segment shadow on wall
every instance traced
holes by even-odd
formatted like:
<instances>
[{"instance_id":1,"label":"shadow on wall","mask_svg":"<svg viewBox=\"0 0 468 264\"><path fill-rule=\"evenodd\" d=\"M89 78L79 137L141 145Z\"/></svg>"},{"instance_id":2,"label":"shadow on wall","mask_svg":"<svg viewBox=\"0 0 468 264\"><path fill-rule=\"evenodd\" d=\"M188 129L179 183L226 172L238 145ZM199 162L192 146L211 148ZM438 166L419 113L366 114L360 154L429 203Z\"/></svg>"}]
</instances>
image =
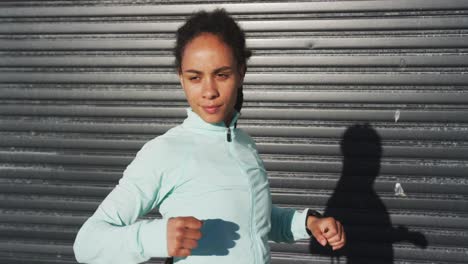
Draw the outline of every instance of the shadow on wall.
<instances>
[{"instance_id":1,"label":"shadow on wall","mask_svg":"<svg viewBox=\"0 0 468 264\"><path fill-rule=\"evenodd\" d=\"M358 263L389 264L394 262L393 242L406 241L423 248L427 247L427 239L419 232L409 232L405 226L393 227L387 209L373 187L375 180L379 175L382 152L381 140L377 132L368 124L351 126L345 131L340 145L343 156L343 165L342 174L333 193L326 205L325 216L332 216L342 222L345 228L347 236L347 245L341 250L334 252L328 247L323 248L312 238L310 245L310 249L313 254L319 254L333 257L331 262L353 264Z\"/></svg>"}]
</instances>

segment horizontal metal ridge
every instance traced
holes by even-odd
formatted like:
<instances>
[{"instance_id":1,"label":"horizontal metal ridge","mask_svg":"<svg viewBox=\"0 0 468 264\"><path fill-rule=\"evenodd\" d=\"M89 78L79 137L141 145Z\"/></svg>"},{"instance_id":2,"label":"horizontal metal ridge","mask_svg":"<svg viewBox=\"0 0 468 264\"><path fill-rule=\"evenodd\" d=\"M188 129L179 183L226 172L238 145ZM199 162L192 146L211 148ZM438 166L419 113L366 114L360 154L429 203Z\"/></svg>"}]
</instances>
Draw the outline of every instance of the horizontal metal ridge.
<instances>
[{"instance_id":1,"label":"horizontal metal ridge","mask_svg":"<svg viewBox=\"0 0 468 264\"><path fill-rule=\"evenodd\" d=\"M17 209L0 213L0 222L5 223L46 224L68 226L78 226L84 223L87 218L92 214L92 211L86 211L82 212L74 211L70 213L66 213L59 211L26 211L22 209ZM409 214L405 211L401 212L397 211L389 211L388 213L392 223L395 225L404 225L422 228L423 227L439 229L437 227L443 226L446 231L455 231L468 228L468 214L464 218L462 214L458 216L450 215L436 211L437 216L428 212L412 212ZM369 225L380 225L375 221L373 213L353 212L342 211L350 218L354 220L350 224L355 223L369 223ZM320 207L321 211L325 210L325 207ZM380 217L379 212L375 217ZM161 217L157 215L153 216L157 218Z\"/></svg>"},{"instance_id":2,"label":"horizontal metal ridge","mask_svg":"<svg viewBox=\"0 0 468 264\"><path fill-rule=\"evenodd\" d=\"M4 131L56 131L71 133L114 133L121 134L128 133L143 134L158 135L163 133L176 125L174 124L170 125L168 124L152 123L150 122L145 124L106 122L76 122L64 121L58 124L52 120L29 120L26 122L19 123L16 121L4 120L0 120L0 128Z\"/></svg>"},{"instance_id":3,"label":"horizontal metal ridge","mask_svg":"<svg viewBox=\"0 0 468 264\"><path fill-rule=\"evenodd\" d=\"M0 182L0 192L4 194L43 195L52 195L68 197L84 197L102 199L106 197L118 181L109 182L107 186L92 186L76 185L72 186L68 183L55 184L51 183L44 184L40 183L31 183ZM374 185L373 190L377 193L388 195L394 194L395 183L399 183L406 194L420 197L424 197L428 194L434 196L433 199L441 198L460 197L468 197L468 184L456 184L444 183L443 178L436 182L429 183L425 182L423 178L415 179L411 182L404 182L398 179L395 174L395 181L382 181L377 178ZM272 192L279 192L287 190L292 193L314 192L318 190L322 191L326 190L331 191L336 188L337 181L303 180L291 179L288 177L280 179L270 177L270 185ZM356 176L351 176L355 178L356 186L350 186L346 191L352 193L355 198L361 196L360 192L364 190L358 186L360 178L357 174ZM74 181L79 181L80 177L74 179ZM362 177L362 181L365 182L365 177ZM17 177L19 182L21 178Z\"/></svg>"},{"instance_id":4,"label":"horizontal metal ridge","mask_svg":"<svg viewBox=\"0 0 468 264\"><path fill-rule=\"evenodd\" d=\"M431 246L425 249L409 243L396 243L392 246L391 244L383 248L389 250L393 250L395 259L401 259L416 261L418 260L423 261L429 259L432 261L440 261L444 263L451 263L452 261L456 263L463 263L463 261L468 256L468 252L458 247L441 247ZM352 256L354 260L367 261L362 263L377 263L382 260L382 244L369 242L365 243L361 243L348 244L349 250L352 250L353 254ZM271 243L270 245L273 252L285 252L294 253L311 254L310 252L309 241L303 240L293 244L283 243ZM372 259L372 262L366 262Z\"/></svg>"},{"instance_id":5,"label":"horizontal metal ridge","mask_svg":"<svg viewBox=\"0 0 468 264\"><path fill-rule=\"evenodd\" d=\"M0 223L0 236L7 238L15 238L22 239L20 238L33 239L40 239L44 240L51 239L58 241L62 241L73 242L75 238L78 231L78 227L48 225L22 224L4 224Z\"/></svg>"},{"instance_id":6,"label":"horizontal metal ridge","mask_svg":"<svg viewBox=\"0 0 468 264\"><path fill-rule=\"evenodd\" d=\"M119 139L109 139L97 138L93 139L77 138L60 138L56 136L52 137L32 136L11 136L5 135L0 138L0 147L12 147L19 148L23 147L46 148L72 149L95 150L139 150L147 140Z\"/></svg>"},{"instance_id":7,"label":"horizontal metal ridge","mask_svg":"<svg viewBox=\"0 0 468 264\"><path fill-rule=\"evenodd\" d=\"M109 94L119 94L126 93L130 94L134 91L138 96L142 93L151 93L163 95L169 91L175 94L174 100L181 98L182 94L180 83L164 84L157 86L150 84L69 84L28 83L24 84L18 83L0 83L0 90L14 94L20 94L26 91L31 91L32 96L39 96L35 91L39 90L50 91L54 90L63 94L78 93L76 94L84 93L85 94L96 93L97 100L103 99L104 92L109 92ZM300 93L309 92L313 93L324 92L359 92L366 93L373 92L377 94L391 92L405 92L409 93L418 92L425 93L442 92L453 93L457 92L462 93L466 92L463 86L456 87L449 85L424 85L420 86L416 85L371 85L367 86L353 85L318 85L302 84L285 86L284 84L244 84L244 92L255 94L260 92L271 93L275 94L279 92L292 93ZM116 101L123 101L121 97L116 97ZM452 72L456 72L457 69L451 68ZM437 73L437 67L432 71ZM410 72L415 73L419 71L414 70ZM129 96L129 102L133 97ZM383 71L372 71L381 73ZM444 67L439 70L444 70ZM254 72L259 74L259 71ZM462 68L458 69L462 71Z\"/></svg>"},{"instance_id":8,"label":"horizontal metal ridge","mask_svg":"<svg viewBox=\"0 0 468 264\"><path fill-rule=\"evenodd\" d=\"M56 253L46 254L40 254L36 253L30 254L23 252L13 253L9 252L5 253L0 252L0 263L17 264L26 264L24 263L31 264L76 264L76 260L74 256L63 256L59 254L60 258L58 258ZM162 261L157 264L163 264L164 262Z\"/></svg>"},{"instance_id":9,"label":"horizontal metal ridge","mask_svg":"<svg viewBox=\"0 0 468 264\"><path fill-rule=\"evenodd\" d=\"M272 251L271 254L271 263L274 264L305 264L309 263L324 264L328 264L332 263L330 257L321 257L314 253L309 253L305 254L285 252L278 252ZM345 256L339 259L345 261ZM399 263L394 263L397 264Z\"/></svg>"},{"instance_id":10,"label":"horizontal metal ridge","mask_svg":"<svg viewBox=\"0 0 468 264\"><path fill-rule=\"evenodd\" d=\"M405 225L411 225L423 227L443 226L446 229L450 228L468 230L468 215L465 217L461 217L445 216L441 215L437 216L433 215L429 216L422 214L419 212L413 212L413 214L400 214L392 213L390 216L391 222L396 225L398 224Z\"/></svg>"},{"instance_id":11,"label":"horizontal metal ridge","mask_svg":"<svg viewBox=\"0 0 468 264\"><path fill-rule=\"evenodd\" d=\"M414 141L451 140L462 141L466 140L466 136L467 130L462 128L458 131L450 129L423 129L421 126L417 128L387 127L375 128L382 140L416 140ZM250 134L254 136L277 137L294 137L305 138L309 137L316 138L341 138L347 127L324 127L320 126L302 127L293 127L295 126L283 127L279 125L274 127L268 126L256 126L246 126L244 129Z\"/></svg>"},{"instance_id":12,"label":"horizontal metal ridge","mask_svg":"<svg viewBox=\"0 0 468 264\"><path fill-rule=\"evenodd\" d=\"M63 244L65 243L60 244L58 243L54 244L50 244L42 243L38 241L37 242L21 243L12 241L8 242L0 241L0 251L13 253L14 252L20 252L43 253L47 253L51 254L68 256L73 255L73 250L71 244Z\"/></svg>"},{"instance_id":13,"label":"horizontal metal ridge","mask_svg":"<svg viewBox=\"0 0 468 264\"><path fill-rule=\"evenodd\" d=\"M1 101L8 99L18 99L35 100L39 99L70 100L104 100L108 101L113 100L136 101L174 101L185 102L186 100L184 93L181 87L177 86L175 89L161 90L151 89L139 90L135 89L129 90L117 89L119 88L102 90L75 89L51 88L0 88L0 95ZM245 91L245 94L255 96L258 92L249 91ZM299 94L303 96L308 93L302 92ZM439 95L444 97L444 94ZM463 95L460 93L456 93L460 95ZM273 93L274 95L279 93Z\"/></svg>"},{"instance_id":14,"label":"horizontal metal ridge","mask_svg":"<svg viewBox=\"0 0 468 264\"><path fill-rule=\"evenodd\" d=\"M414 195L423 196L426 194L454 196L455 198L455 195L468 197L468 183L465 184L446 182L442 177L437 180L432 180L432 182L422 177L418 178L412 177L411 181L407 181L404 176L392 175L393 180L386 179L382 180L380 178L386 175L374 175L376 178L372 190L378 193L389 195L388 194L394 193L396 184L398 183L408 195ZM298 193L304 191L330 191L335 189L339 180L335 178L351 177L355 180L354 186L351 186L346 189L347 192L354 192L358 197L360 191L365 191L359 186L359 181L361 178L364 182L366 177L360 178L360 175L353 175L349 176L342 171L332 180L298 179L291 177L284 177L280 178L270 176L274 173L269 173L269 179L271 190L278 191L293 190L297 190Z\"/></svg>"},{"instance_id":15,"label":"horizontal metal ridge","mask_svg":"<svg viewBox=\"0 0 468 264\"><path fill-rule=\"evenodd\" d=\"M468 123L468 109L454 110L423 110L397 109L393 110L367 109L299 109L296 107L287 109L261 108L247 108L242 110L242 118L247 119L297 120L361 121L359 122L381 121L385 121L394 123L399 122L436 122L449 123L453 122ZM4 115L21 116L50 116L103 117L136 117L159 118L182 118L186 116L184 108L166 108L142 106L141 107L133 106L129 107L117 106L66 105L60 106L32 105L21 105L4 105L0 106L0 114ZM395 115L399 115L396 120Z\"/></svg>"},{"instance_id":16,"label":"horizontal metal ridge","mask_svg":"<svg viewBox=\"0 0 468 264\"><path fill-rule=\"evenodd\" d=\"M67 197L53 196L27 195L2 195L0 202L0 206L5 209L10 209L59 210L70 212L94 212L103 199L97 197L95 201L86 200L88 201L81 201ZM411 211L444 213L461 214L465 213L468 208L468 202L464 200L428 198L398 197L385 197L379 197L387 210L392 210ZM325 206L330 196L311 193L282 193L272 192L272 199L274 204L301 207L318 206ZM370 204L363 204L360 211L371 213L380 212L380 208L375 208Z\"/></svg>"},{"instance_id":17,"label":"horizontal metal ridge","mask_svg":"<svg viewBox=\"0 0 468 264\"><path fill-rule=\"evenodd\" d=\"M305 50L316 51L332 49L336 52L340 49L406 49L449 48L468 48L468 36L398 36L378 37L374 36L358 37L299 37L293 38L289 37L281 38L276 37L266 38L247 38L247 46L252 49L257 50L279 49L283 54L285 49L296 50ZM57 52L64 51L93 51L97 50L116 51L121 50L144 51L165 50L170 51L174 46L174 39L140 39L118 38L83 38L68 40L55 37L54 39L39 39L35 38L27 39L10 39L0 38L0 51L4 50L17 51L28 50L53 51ZM379 54L385 53L394 54L395 50L387 51L379 51Z\"/></svg>"},{"instance_id":18,"label":"horizontal metal ridge","mask_svg":"<svg viewBox=\"0 0 468 264\"><path fill-rule=\"evenodd\" d=\"M0 181L5 183L17 180L20 184L29 183L38 183L45 182L48 184L77 184L77 181L84 185L99 186L114 186L122 176L123 167L117 168L110 168L100 167L98 171L94 166L79 166L75 167L65 166L48 166L44 164L40 167L21 164L10 165L2 164ZM379 191L386 192L394 191L394 184L399 181L404 187L407 183L416 193L427 192L427 188L433 184L438 184L444 186L438 186L435 190L442 190L450 189L454 192L464 196L468 190L465 190L464 179L459 179L453 178L449 175L440 175L435 179L423 174L420 178L402 172L398 175L394 174L387 175L383 174L377 180L376 187ZM334 189L339 178L342 172L328 173L325 179L319 174L324 174L317 171L312 173L306 172L289 172L283 173L276 171L269 171L268 174L272 187L277 188L289 187L299 189L309 188L312 189ZM300 179L296 177L299 173L302 178Z\"/></svg>"},{"instance_id":19,"label":"horizontal metal ridge","mask_svg":"<svg viewBox=\"0 0 468 264\"><path fill-rule=\"evenodd\" d=\"M47 226L35 224L18 224L0 224L0 235L7 237L14 237L30 239L37 238L55 240L64 240L73 241L79 228L77 227L55 226L49 225ZM419 233L425 237L431 246L440 246L440 245L456 247L463 247L467 242L468 237L467 234L459 230L455 231L446 231L442 232L437 230L423 230L414 228L400 229L399 231L397 226L394 230L396 236L398 236L398 231L400 236L404 236L401 233L407 232L414 233ZM357 237L359 233L363 238L372 240L377 243L394 242L388 236L388 230L383 229L380 227L367 227L363 228L358 226L348 226L347 232L350 236ZM357 239L352 242L358 243L367 241Z\"/></svg>"},{"instance_id":20,"label":"horizontal metal ridge","mask_svg":"<svg viewBox=\"0 0 468 264\"><path fill-rule=\"evenodd\" d=\"M393 91L367 91L364 87L359 91L348 91L344 90L336 91L308 91L304 92L294 91L250 91L246 89L244 92L244 98L245 102L253 101L258 102L291 102L338 103L353 103L357 104L361 103L410 104L454 104L468 104L468 92L452 91L436 91L432 90L426 91L401 91L397 92Z\"/></svg>"},{"instance_id":21,"label":"horizontal metal ridge","mask_svg":"<svg viewBox=\"0 0 468 264\"><path fill-rule=\"evenodd\" d=\"M61 214L53 213L47 214L39 212L33 213L10 212L0 212L0 223L13 223L17 224L21 223L26 224L40 224L49 225L72 226L79 226L83 224L88 217L89 216L73 216Z\"/></svg>"},{"instance_id":22,"label":"horizontal metal ridge","mask_svg":"<svg viewBox=\"0 0 468 264\"><path fill-rule=\"evenodd\" d=\"M120 166L126 166L131 162L132 158L127 155L125 156L117 156L97 155L67 154L52 152L10 152L0 151L0 161L8 163L16 162L27 163L38 163L45 164L43 163L58 164L70 164L83 166L92 165Z\"/></svg>"},{"instance_id":23,"label":"horizontal metal ridge","mask_svg":"<svg viewBox=\"0 0 468 264\"><path fill-rule=\"evenodd\" d=\"M30 17L95 16L132 16L155 15L187 15L197 10L212 10L216 8L224 8L229 12L235 14L255 14L259 13L266 14L305 13L316 13L329 12L333 13L346 12L391 11L439 10L464 9L468 8L466 1L460 0L446 0L442 2L433 0L414 0L409 2L400 0L374 2L376 1L361 1L357 2L347 1L323 2L259 3L225 3L207 4L203 3L199 4L162 4L160 3L152 5L128 5L124 4L112 6L101 5L97 6L86 6L76 5L71 7L67 6L53 7L15 7L3 6L0 10L0 17Z\"/></svg>"},{"instance_id":24,"label":"horizontal metal ridge","mask_svg":"<svg viewBox=\"0 0 468 264\"><path fill-rule=\"evenodd\" d=\"M333 84L364 85L466 85L468 82L468 77L466 74L454 73L272 73L248 73L245 77L245 84L317 84L328 85ZM174 74L164 74L148 72L148 73L115 72L104 73L100 72L78 73L60 73L16 72L0 72L0 82L7 83L58 83L69 84L73 83L78 84L92 83L107 84L175 84L179 83L178 77Z\"/></svg>"},{"instance_id":25,"label":"horizontal metal ridge","mask_svg":"<svg viewBox=\"0 0 468 264\"><path fill-rule=\"evenodd\" d=\"M316 189L272 188L271 192L273 196L292 197L297 197L310 195L313 196L330 196L334 203L327 205L334 209L339 208L339 211L334 210L334 213L341 215L350 210L362 210L379 211L381 207L378 202L381 199L401 199L407 201L424 201L431 200L444 202L449 200L462 202L461 205L466 201L466 190L456 194L456 190L451 190L447 193L442 193L438 191L431 193L418 192L424 189L424 187L417 190L413 185L397 180L398 176L393 176L396 178L395 182L386 185L384 189L381 188L383 182L374 179L375 175L368 175L364 176L356 174L352 175L345 171L345 173L337 184L338 189ZM408 191L403 194L395 193L395 187L396 183L401 183L401 186L408 186ZM437 214L437 211L433 211L432 214ZM371 186L375 183L375 189ZM418 178L423 180L423 177Z\"/></svg>"},{"instance_id":26,"label":"horizontal metal ridge","mask_svg":"<svg viewBox=\"0 0 468 264\"><path fill-rule=\"evenodd\" d=\"M260 119L293 120L334 120L371 121L404 122L441 122L445 123L454 122L468 122L468 110L430 110L432 111L399 109L391 110L372 110L356 109L358 110L326 109L323 110L317 109L255 109L248 109L242 110L243 118ZM395 115L399 114L398 120L395 119Z\"/></svg>"},{"instance_id":27,"label":"horizontal metal ridge","mask_svg":"<svg viewBox=\"0 0 468 264\"><path fill-rule=\"evenodd\" d=\"M453 177L462 178L462 179L466 177L466 171L468 168L468 164L448 165L435 164L431 162L424 165L420 163L418 164L411 164L389 163L381 161L380 166L380 174L393 175L400 175L400 174L416 176ZM341 162L323 161L308 161L278 160L264 159L265 166L268 171L293 172L341 173L343 164Z\"/></svg>"},{"instance_id":28,"label":"horizontal metal ridge","mask_svg":"<svg viewBox=\"0 0 468 264\"><path fill-rule=\"evenodd\" d=\"M381 90L377 91L364 88L358 91L346 91L344 87L343 90L329 91L314 90L306 91L288 90L284 91L247 89L245 86L244 93L244 102L261 102L310 103L352 103L357 104L361 103L378 104L424 104L426 109L428 104L464 104L468 105L468 92L455 90L401 91L398 92ZM76 101L80 100L93 101L103 100L107 101L116 100L120 100L128 102L134 101L179 102L185 103L186 99L181 87L175 87L175 89L161 90L133 90L111 89L102 90L50 88L0 88L0 99L6 104L8 99L37 100L67 100Z\"/></svg>"},{"instance_id":29,"label":"horizontal metal ridge","mask_svg":"<svg viewBox=\"0 0 468 264\"><path fill-rule=\"evenodd\" d=\"M259 31L264 32L319 31L339 31L358 30L362 31L389 30L416 30L467 29L468 20L468 16L448 17L435 17L411 17L407 18L403 17L391 18L346 18L324 19L304 19L298 20L294 19L284 20L277 19L269 21L263 20L239 21L240 26L247 32L255 32ZM170 33L174 32L182 25L182 21L171 22L76 22L39 22L34 23L28 22L17 23L3 22L0 26L0 34L92 34L103 33L107 34L114 33Z\"/></svg>"},{"instance_id":30,"label":"horizontal metal ridge","mask_svg":"<svg viewBox=\"0 0 468 264\"><path fill-rule=\"evenodd\" d=\"M443 231L454 232L464 230L467 224L466 220L468 215L461 213L454 213L422 211L413 212L409 215L407 210L391 210L387 212L390 220L394 226L405 224L420 229L426 227L430 229L440 230L437 226L444 226ZM349 225L358 225L367 224L369 226L380 226L384 223L379 222L381 219L381 212L367 212L351 209L343 209L342 212L343 213L350 217ZM323 213L326 205L319 205L317 208L316 205L310 205L311 208L314 208ZM296 205L289 205L289 207L298 210L303 210L304 207ZM423 218L430 221L422 220ZM155 217L161 217L157 215Z\"/></svg>"},{"instance_id":31,"label":"horizontal metal ridge","mask_svg":"<svg viewBox=\"0 0 468 264\"><path fill-rule=\"evenodd\" d=\"M347 67L351 66L368 67L373 66L402 68L417 67L464 67L468 66L468 55L453 54L411 55L401 54L396 53L395 55L361 55L357 54L341 55L284 55L280 56L274 55L269 56L261 55L252 56L248 62L249 67L267 66L284 67ZM174 58L171 56L122 56L123 55L109 56L104 54L100 56L79 55L35 56L2 56L0 63L0 67L168 67L172 69L174 66Z\"/></svg>"},{"instance_id":32,"label":"horizontal metal ridge","mask_svg":"<svg viewBox=\"0 0 468 264\"><path fill-rule=\"evenodd\" d=\"M156 136L161 134L180 123L181 121L172 124L148 122L149 123L128 123L120 121L103 121L99 122L62 120L56 118L52 119L38 120L24 119L22 123L15 120L4 120L0 119L0 128L4 131L36 133L45 132L80 133L119 134L126 134L149 135ZM328 126L321 125L305 126L283 125L279 124L271 125L261 125L261 122L254 125L245 125L241 121L238 126L243 129L253 136L264 137L306 138L310 137L315 138L341 138L346 129L346 124L332 124ZM375 127L382 140L404 140L427 141L466 141L466 136L468 132L468 127L459 126L436 129L422 126L415 127L397 126L396 124L388 127Z\"/></svg>"},{"instance_id":33,"label":"horizontal metal ridge","mask_svg":"<svg viewBox=\"0 0 468 264\"><path fill-rule=\"evenodd\" d=\"M32 148L81 150L86 151L94 150L99 151L109 150L118 151L136 151L140 149L147 140L87 138L61 138L57 136L52 137L38 136L27 136L29 135L16 136L4 135L0 137L0 147L7 148ZM431 144L427 146L415 145L408 145L408 143L392 143L382 144L382 158L389 158L394 157L403 158L438 159L442 160L451 159L468 160L468 146L446 146ZM305 155L336 156L342 156L339 144L300 143L270 143L257 140L256 145L261 154ZM372 143L366 143L365 141L360 145L363 147L372 146Z\"/></svg>"},{"instance_id":34,"label":"horizontal metal ridge","mask_svg":"<svg viewBox=\"0 0 468 264\"><path fill-rule=\"evenodd\" d=\"M386 225L381 221L382 214L387 212L389 221L395 226L411 226L420 229L424 228L454 232L467 229L468 224L468 215L462 213L456 214L447 214L447 212L410 211L404 210L388 210L384 208L386 212L378 211L371 212L363 210L357 210L353 208L342 208L339 212L335 211L338 218L345 218L348 220L348 224L358 226L366 226L370 227ZM321 213L328 209L326 204L321 207L316 207ZM441 227L442 225L445 229L439 229L436 227Z\"/></svg>"},{"instance_id":35,"label":"horizontal metal ridge","mask_svg":"<svg viewBox=\"0 0 468 264\"><path fill-rule=\"evenodd\" d=\"M96 170L92 167L70 168L56 167L32 166L16 166L18 167L4 165L0 167L0 179L6 180L7 179L23 179L49 181L73 182L80 181L84 183L94 183L96 186L96 182L116 183L122 176L122 169L104 170L105 169Z\"/></svg>"},{"instance_id":36,"label":"horizontal metal ridge","mask_svg":"<svg viewBox=\"0 0 468 264\"><path fill-rule=\"evenodd\" d=\"M411 158L434 159L438 159L442 160L447 159L468 159L468 147L462 147L440 146L427 146L423 147L411 146L403 147L405 146L390 146L384 145L382 155L383 158L388 157L400 157Z\"/></svg>"},{"instance_id":37,"label":"horizontal metal ridge","mask_svg":"<svg viewBox=\"0 0 468 264\"><path fill-rule=\"evenodd\" d=\"M425 229L399 226L388 226L386 228L371 226L359 226L348 225L347 232L348 237L353 237L353 243L365 243L371 241L375 243L397 243L401 241L394 241L396 237L409 239L412 234L420 233L420 237L419 241L423 240L422 237L424 237L428 245L435 247L442 246L461 248L468 243L468 234L462 230L450 231L440 231L436 229ZM382 218L387 216L383 211L382 213ZM409 242L403 240L402 244Z\"/></svg>"},{"instance_id":38,"label":"horizontal metal ridge","mask_svg":"<svg viewBox=\"0 0 468 264\"><path fill-rule=\"evenodd\" d=\"M114 166L123 168L130 163L133 157L127 156L121 156L70 154L66 154L50 152L18 152L0 151L0 162L5 163L14 163L52 165L56 164L67 165L94 166ZM424 162L414 163L410 161L402 162L397 162L381 161L380 168L380 174L397 175L401 174L419 176L438 176L463 178L466 177L466 171L468 167L467 162L451 164L453 163L431 162ZM342 162L337 160L328 161L310 160L300 160L264 159L266 170L273 171L306 172L340 173L342 170Z\"/></svg>"},{"instance_id":39,"label":"horizontal metal ridge","mask_svg":"<svg viewBox=\"0 0 468 264\"><path fill-rule=\"evenodd\" d=\"M18 163L16 164L3 165L0 170L1 174L0 182L7 183L11 183L16 181L22 184L31 184L45 182L52 185L75 184L79 183L91 185L97 188L99 186L103 187L114 186L122 176L124 166L118 167L99 167L98 173L95 166L56 166L44 164L40 167ZM394 191L394 186L398 181L404 187L409 186L411 192L418 193L429 193L429 188L434 184L442 185L435 188L433 192L452 192L461 195L466 195L467 190L465 188L466 182L462 177L458 179L453 177L449 174L445 175L436 175L437 179L426 174L416 175L409 175L403 171L398 173L388 174L382 173L376 181L375 188L382 192L390 193ZM319 176L325 173L316 170L311 173L306 171L300 172L283 172L270 170L268 174L272 188L289 188L298 190L307 188L318 190L334 189L339 178L343 171L338 169L332 172L328 172L326 176ZM342 164L342 161L336 161L335 165ZM301 175L299 179L297 175Z\"/></svg>"},{"instance_id":40,"label":"horizontal metal ridge","mask_svg":"<svg viewBox=\"0 0 468 264\"><path fill-rule=\"evenodd\" d=\"M380 200L387 210L404 210L424 212L422 211L461 213L465 213L468 209L468 201L464 200L437 199L419 198L398 198L380 197ZM285 205L292 205L306 207L313 205L326 205L329 197L325 196L310 194L286 194L272 193L272 199L274 204ZM358 209L363 212L374 213L382 212L380 208L376 208L370 199L368 203L361 202L362 207ZM351 200L351 197L347 198Z\"/></svg>"},{"instance_id":41,"label":"horizontal metal ridge","mask_svg":"<svg viewBox=\"0 0 468 264\"><path fill-rule=\"evenodd\" d=\"M107 195L112 189L111 187L100 187L88 186L84 187L80 186L72 186L65 184L27 184L5 183L0 183L0 192L3 194L14 194L35 195L35 194L60 196L75 197L80 197L84 196L86 198L104 199Z\"/></svg>"},{"instance_id":42,"label":"horizontal metal ridge","mask_svg":"<svg viewBox=\"0 0 468 264\"><path fill-rule=\"evenodd\" d=\"M58 210L70 212L91 212L95 211L100 203L100 201L89 201L65 200L57 200L57 197L41 197L41 199L37 199L37 197L15 197L11 195L9 196L2 195L0 202L0 207L4 209L12 209L16 210L23 209L28 209L40 211L43 210Z\"/></svg>"}]
</instances>

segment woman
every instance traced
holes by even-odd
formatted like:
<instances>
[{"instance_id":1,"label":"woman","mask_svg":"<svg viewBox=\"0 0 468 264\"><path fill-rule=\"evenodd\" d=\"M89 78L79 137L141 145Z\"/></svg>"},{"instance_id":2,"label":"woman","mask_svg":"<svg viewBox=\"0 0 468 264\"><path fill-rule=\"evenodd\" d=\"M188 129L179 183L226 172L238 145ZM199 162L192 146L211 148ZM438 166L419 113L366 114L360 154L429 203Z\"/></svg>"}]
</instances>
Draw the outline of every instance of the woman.
<instances>
[{"instance_id":1,"label":"woman","mask_svg":"<svg viewBox=\"0 0 468 264\"><path fill-rule=\"evenodd\" d=\"M200 11L190 18L177 32L177 42L174 51L179 78L190 107L187 111L188 116L183 123L164 134L146 143L126 170L118 185L105 199L92 217L88 219L78 233L74 247L77 260L86 263L137 263L145 261L152 257L174 257L174 263L270 263L269 240L280 242L291 242L313 236L324 246L328 244L334 249L344 247L345 237L341 224L332 218L320 218L316 212L310 210L298 211L273 207L265 169L252 139L236 126L242 104L242 85L250 52L246 49L244 34L235 21L222 10L216 10L210 13ZM156 207L160 210L163 219L136 220Z\"/></svg>"}]
</instances>

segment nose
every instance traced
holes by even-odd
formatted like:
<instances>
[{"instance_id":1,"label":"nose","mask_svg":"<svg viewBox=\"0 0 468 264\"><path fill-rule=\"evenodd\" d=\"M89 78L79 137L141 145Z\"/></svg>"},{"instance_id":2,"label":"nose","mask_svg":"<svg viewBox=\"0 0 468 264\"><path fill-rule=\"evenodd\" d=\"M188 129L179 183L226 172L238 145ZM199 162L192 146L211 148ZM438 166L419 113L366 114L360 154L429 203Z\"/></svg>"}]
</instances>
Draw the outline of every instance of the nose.
<instances>
[{"instance_id":1,"label":"nose","mask_svg":"<svg viewBox=\"0 0 468 264\"><path fill-rule=\"evenodd\" d=\"M219 94L215 80L214 80L211 78L205 78L202 89L202 97L205 99L213 99L219 96Z\"/></svg>"}]
</instances>

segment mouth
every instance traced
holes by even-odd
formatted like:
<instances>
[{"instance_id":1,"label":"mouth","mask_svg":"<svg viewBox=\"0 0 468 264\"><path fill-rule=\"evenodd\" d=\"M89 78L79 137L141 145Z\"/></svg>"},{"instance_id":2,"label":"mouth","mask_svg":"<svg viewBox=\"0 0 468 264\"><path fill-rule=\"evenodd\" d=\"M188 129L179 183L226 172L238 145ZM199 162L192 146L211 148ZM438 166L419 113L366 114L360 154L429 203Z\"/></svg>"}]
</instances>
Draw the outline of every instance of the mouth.
<instances>
[{"instance_id":1,"label":"mouth","mask_svg":"<svg viewBox=\"0 0 468 264\"><path fill-rule=\"evenodd\" d=\"M205 112L209 114L213 114L217 113L220 109L222 107L218 106L204 106L201 108L203 108Z\"/></svg>"}]
</instances>

